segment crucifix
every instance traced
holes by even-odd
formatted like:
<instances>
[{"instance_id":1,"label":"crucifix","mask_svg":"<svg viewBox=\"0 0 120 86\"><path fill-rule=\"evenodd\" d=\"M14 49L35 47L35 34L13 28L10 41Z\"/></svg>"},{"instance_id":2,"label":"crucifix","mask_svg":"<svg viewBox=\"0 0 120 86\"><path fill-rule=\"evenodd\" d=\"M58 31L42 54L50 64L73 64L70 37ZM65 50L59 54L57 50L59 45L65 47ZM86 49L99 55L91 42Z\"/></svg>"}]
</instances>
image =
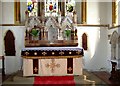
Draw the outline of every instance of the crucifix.
<instances>
[{"instance_id":1,"label":"crucifix","mask_svg":"<svg viewBox=\"0 0 120 86\"><path fill-rule=\"evenodd\" d=\"M55 67L59 68L60 66L60 64L56 64L55 61L55 59L51 59L51 63L49 65L47 62L46 67L49 68L47 67L51 68L51 72L54 73Z\"/></svg>"}]
</instances>

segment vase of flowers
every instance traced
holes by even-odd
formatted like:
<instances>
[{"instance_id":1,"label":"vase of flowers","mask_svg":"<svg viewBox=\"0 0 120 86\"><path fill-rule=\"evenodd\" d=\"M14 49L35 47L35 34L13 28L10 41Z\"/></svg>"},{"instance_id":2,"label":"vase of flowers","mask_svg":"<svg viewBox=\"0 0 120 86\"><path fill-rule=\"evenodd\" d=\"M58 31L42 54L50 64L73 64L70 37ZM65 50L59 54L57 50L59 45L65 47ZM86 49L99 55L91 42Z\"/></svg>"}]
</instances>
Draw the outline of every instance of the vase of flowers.
<instances>
[{"instance_id":1,"label":"vase of flowers","mask_svg":"<svg viewBox=\"0 0 120 86\"><path fill-rule=\"evenodd\" d=\"M70 29L66 29L65 32L66 40L70 40L71 30Z\"/></svg>"},{"instance_id":2,"label":"vase of flowers","mask_svg":"<svg viewBox=\"0 0 120 86\"><path fill-rule=\"evenodd\" d=\"M40 31L34 28L33 28L30 34L32 35L33 39L34 40L38 40L39 34Z\"/></svg>"}]
</instances>

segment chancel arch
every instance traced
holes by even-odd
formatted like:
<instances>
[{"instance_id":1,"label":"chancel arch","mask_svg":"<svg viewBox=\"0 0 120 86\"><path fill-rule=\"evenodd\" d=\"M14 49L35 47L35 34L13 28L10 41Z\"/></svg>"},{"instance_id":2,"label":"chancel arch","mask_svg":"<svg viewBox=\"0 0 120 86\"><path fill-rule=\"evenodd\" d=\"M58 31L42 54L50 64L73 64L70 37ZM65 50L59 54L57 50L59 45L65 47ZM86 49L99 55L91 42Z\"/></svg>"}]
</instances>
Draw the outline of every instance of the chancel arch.
<instances>
[{"instance_id":1,"label":"chancel arch","mask_svg":"<svg viewBox=\"0 0 120 86\"><path fill-rule=\"evenodd\" d=\"M5 51L5 55L8 56L15 56L16 53L15 48L15 38L13 34L9 29L6 33L5 37L4 38Z\"/></svg>"}]
</instances>

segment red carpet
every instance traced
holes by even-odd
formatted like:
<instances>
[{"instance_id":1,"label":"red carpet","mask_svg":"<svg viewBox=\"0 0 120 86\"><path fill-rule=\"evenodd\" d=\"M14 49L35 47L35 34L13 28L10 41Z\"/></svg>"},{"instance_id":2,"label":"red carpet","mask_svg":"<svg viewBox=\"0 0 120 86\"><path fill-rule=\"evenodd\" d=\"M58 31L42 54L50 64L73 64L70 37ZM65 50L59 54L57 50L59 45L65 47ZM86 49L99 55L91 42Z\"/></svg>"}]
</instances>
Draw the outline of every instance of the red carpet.
<instances>
[{"instance_id":1,"label":"red carpet","mask_svg":"<svg viewBox=\"0 0 120 86\"><path fill-rule=\"evenodd\" d=\"M75 76L36 76L34 79L34 86L51 86L49 85L54 86L52 85L57 86L55 85L64 86L75 86L74 77Z\"/></svg>"}]
</instances>

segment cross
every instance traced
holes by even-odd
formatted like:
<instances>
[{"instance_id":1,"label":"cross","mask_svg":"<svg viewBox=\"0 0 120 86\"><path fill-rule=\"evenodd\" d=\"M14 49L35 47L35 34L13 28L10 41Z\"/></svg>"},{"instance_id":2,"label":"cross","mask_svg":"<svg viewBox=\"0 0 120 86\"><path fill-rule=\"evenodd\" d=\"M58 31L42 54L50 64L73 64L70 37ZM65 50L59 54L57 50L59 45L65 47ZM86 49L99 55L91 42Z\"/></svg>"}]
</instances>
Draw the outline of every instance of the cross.
<instances>
[{"instance_id":1,"label":"cross","mask_svg":"<svg viewBox=\"0 0 120 86\"><path fill-rule=\"evenodd\" d=\"M54 68L57 67L57 68L60 67L60 64L56 64L55 61L55 59L51 59L52 62L49 64L47 62L46 67L50 67L51 69L52 74L54 72Z\"/></svg>"},{"instance_id":2,"label":"cross","mask_svg":"<svg viewBox=\"0 0 120 86\"><path fill-rule=\"evenodd\" d=\"M41 52L43 53L41 54L45 56L47 53L45 52Z\"/></svg>"},{"instance_id":3,"label":"cross","mask_svg":"<svg viewBox=\"0 0 120 86\"><path fill-rule=\"evenodd\" d=\"M36 73L38 71L37 67L35 67L34 70Z\"/></svg>"},{"instance_id":4,"label":"cross","mask_svg":"<svg viewBox=\"0 0 120 86\"><path fill-rule=\"evenodd\" d=\"M26 57L28 54L29 56L29 52L25 52Z\"/></svg>"},{"instance_id":5,"label":"cross","mask_svg":"<svg viewBox=\"0 0 120 86\"><path fill-rule=\"evenodd\" d=\"M67 69L70 73L72 70L72 68L70 67Z\"/></svg>"},{"instance_id":6,"label":"cross","mask_svg":"<svg viewBox=\"0 0 120 86\"><path fill-rule=\"evenodd\" d=\"M65 53L61 51L61 52L58 53L61 55L63 55Z\"/></svg>"}]
</instances>

